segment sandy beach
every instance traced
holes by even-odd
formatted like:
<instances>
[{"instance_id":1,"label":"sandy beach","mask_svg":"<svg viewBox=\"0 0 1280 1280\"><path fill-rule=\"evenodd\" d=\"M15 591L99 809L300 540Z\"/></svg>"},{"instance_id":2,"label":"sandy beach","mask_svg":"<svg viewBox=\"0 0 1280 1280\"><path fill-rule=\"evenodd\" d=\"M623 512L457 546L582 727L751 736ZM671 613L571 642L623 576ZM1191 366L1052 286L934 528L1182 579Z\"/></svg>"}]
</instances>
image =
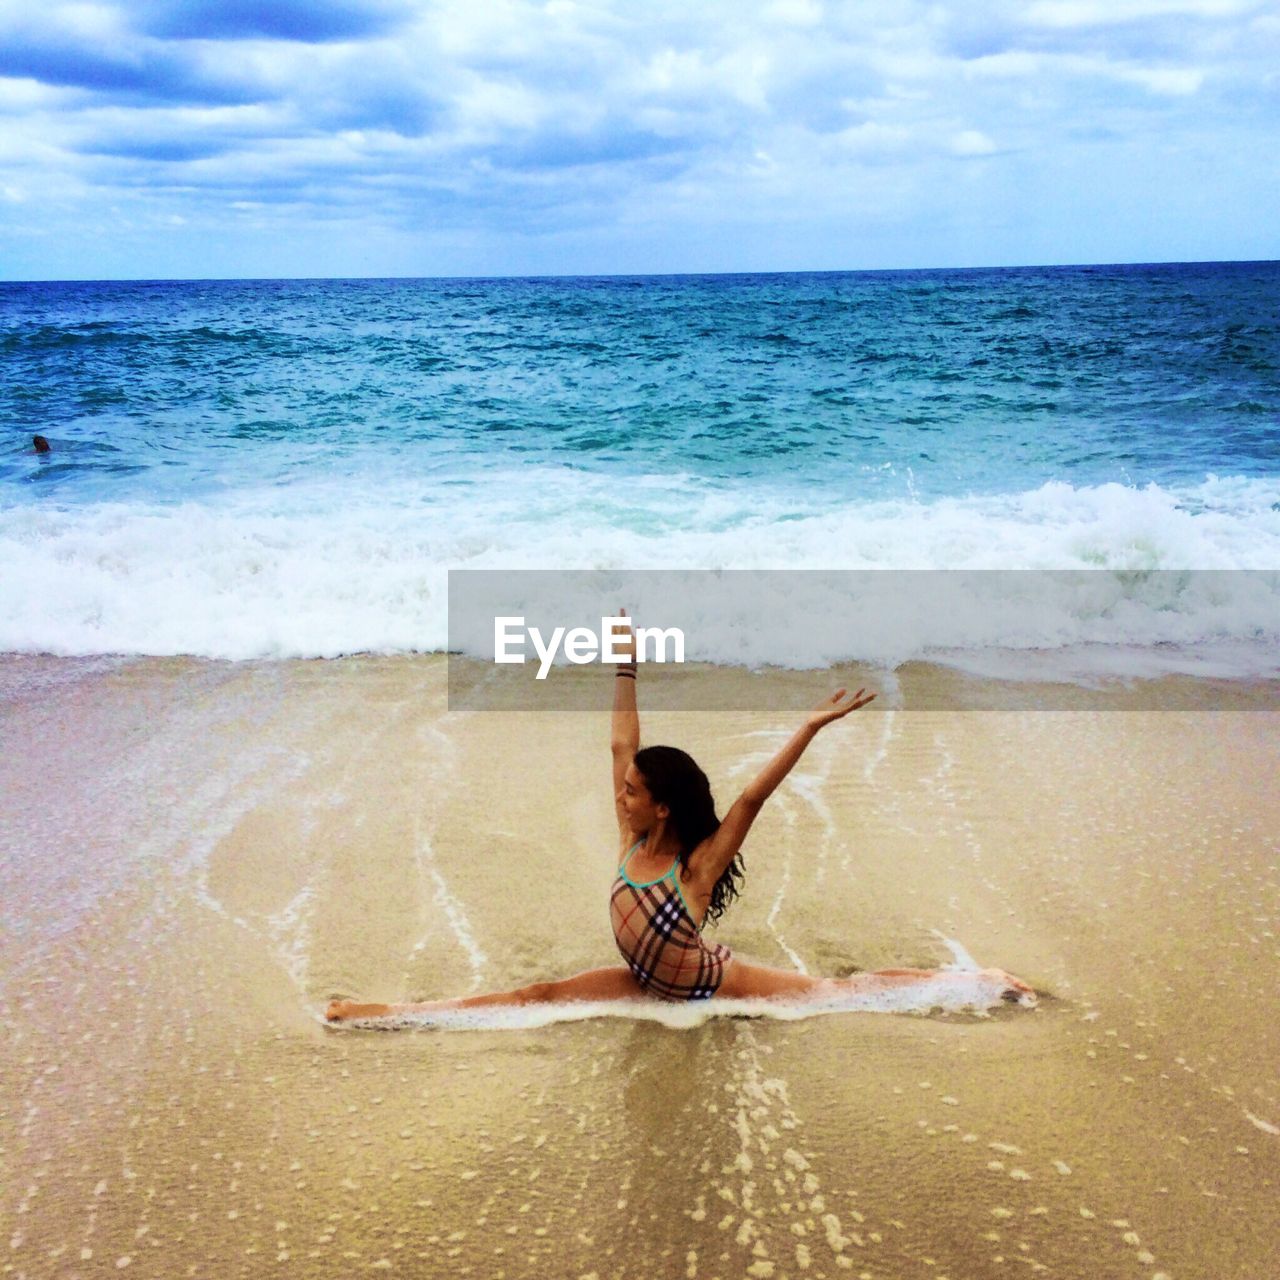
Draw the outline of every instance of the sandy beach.
<instances>
[{"instance_id":1,"label":"sandy beach","mask_svg":"<svg viewBox=\"0 0 1280 1280\"><path fill-rule=\"evenodd\" d=\"M797 1020L712 1018L688 1027L617 1017L502 1029L381 1032L325 1026L319 1014L330 996L428 1000L618 963L605 910L616 844L609 788L607 687L598 712L448 710L446 660L437 656L274 662L17 658L0 664L0 1266L14 1278L451 1276L970 1280L1034 1273L1081 1280L1268 1280L1280 1221L1280 796L1280 700L1273 685L1242 685L1204 711L1185 677L1101 695L1058 691L1058 710L921 710L953 676L922 665L901 674L901 706L876 705L820 737L761 817L746 846L747 889L714 935L745 956L828 974L949 960L943 937L1035 984L1040 1006L975 1013L854 1013ZM643 713L644 740L685 746L709 772L721 810L793 726L779 714L743 711ZM858 683L857 671L828 673L823 683Z\"/></svg>"}]
</instances>

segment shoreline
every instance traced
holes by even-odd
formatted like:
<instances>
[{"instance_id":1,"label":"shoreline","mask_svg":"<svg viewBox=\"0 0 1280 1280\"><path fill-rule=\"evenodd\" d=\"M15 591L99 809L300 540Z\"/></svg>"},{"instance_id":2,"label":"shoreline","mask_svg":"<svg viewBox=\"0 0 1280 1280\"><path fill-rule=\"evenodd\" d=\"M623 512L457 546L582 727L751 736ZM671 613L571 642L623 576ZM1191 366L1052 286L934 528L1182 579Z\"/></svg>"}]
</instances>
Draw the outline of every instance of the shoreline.
<instances>
[{"instance_id":1,"label":"shoreline","mask_svg":"<svg viewBox=\"0 0 1280 1280\"><path fill-rule=\"evenodd\" d=\"M801 712L836 686L876 688L880 692L871 714L888 710L970 711L991 710L1280 710L1280 677L1251 671L1223 671L1206 661L1200 671L1179 669L1178 658L1167 659L1167 647L1148 647L1105 661L1113 646L1095 646L1104 652L1096 656L1050 651L977 652L906 661L891 669L865 661L839 661L823 667L795 668L766 664L688 662L642 664L639 671L652 709L676 711L722 711ZM536 662L517 669L496 667L491 661L438 650L389 653L363 651L328 657L215 658L195 655L0 653L0 699L128 669L201 669L226 672L370 664L444 666L450 711L598 711L607 706L609 669L602 664L554 667L544 682L535 679Z\"/></svg>"}]
</instances>

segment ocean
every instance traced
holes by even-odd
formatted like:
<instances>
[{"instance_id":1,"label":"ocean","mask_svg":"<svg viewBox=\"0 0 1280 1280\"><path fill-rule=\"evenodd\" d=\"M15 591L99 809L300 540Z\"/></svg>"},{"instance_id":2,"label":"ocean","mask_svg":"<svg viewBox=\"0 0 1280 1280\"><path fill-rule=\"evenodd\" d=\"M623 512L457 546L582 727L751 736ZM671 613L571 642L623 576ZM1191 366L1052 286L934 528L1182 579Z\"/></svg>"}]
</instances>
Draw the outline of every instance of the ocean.
<instances>
[{"instance_id":1,"label":"ocean","mask_svg":"<svg viewBox=\"0 0 1280 1280\"><path fill-rule=\"evenodd\" d=\"M603 278L0 284L0 600L0 650L19 653L192 655L231 659L441 651L448 642L448 569L1097 570L1132 575L1175 570L1248 571L1201 628L1180 617L1168 640L1252 645L1260 671L1275 650L1280 548L1280 263ZM1189 593L1115 622L1107 643L1160 643L1152 618L1196 611ZM1041 644L1098 642L1097 629L1073 628L1071 603ZM966 641L942 615L916 636L918 652ZM789 654L766 649L751 660L786 662ZM33 433L50 439L49 454L33 453Z\"/></svg>"}]
</instances>

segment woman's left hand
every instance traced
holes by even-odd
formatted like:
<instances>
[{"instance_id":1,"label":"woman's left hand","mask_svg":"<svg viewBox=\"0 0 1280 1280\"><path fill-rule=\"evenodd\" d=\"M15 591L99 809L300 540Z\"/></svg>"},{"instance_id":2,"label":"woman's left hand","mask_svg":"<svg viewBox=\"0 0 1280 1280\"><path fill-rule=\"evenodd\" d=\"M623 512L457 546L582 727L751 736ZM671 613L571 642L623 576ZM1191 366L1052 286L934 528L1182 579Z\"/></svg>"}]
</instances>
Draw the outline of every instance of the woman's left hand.
<instances>
[{"instance_id":1,"label":"woman's left hand","mask_svg":"<svg viewBox=\"0 0 1280 1280\"><path fill-rule=\"evenodd\" d=\"M839 719L866 705L876 697L876 693L866 694L865 689L860 689L846 700L847 689L841 688L814 708L807 720L807 725L815 731L834 721Z\"/></svg>"}]
</instances>

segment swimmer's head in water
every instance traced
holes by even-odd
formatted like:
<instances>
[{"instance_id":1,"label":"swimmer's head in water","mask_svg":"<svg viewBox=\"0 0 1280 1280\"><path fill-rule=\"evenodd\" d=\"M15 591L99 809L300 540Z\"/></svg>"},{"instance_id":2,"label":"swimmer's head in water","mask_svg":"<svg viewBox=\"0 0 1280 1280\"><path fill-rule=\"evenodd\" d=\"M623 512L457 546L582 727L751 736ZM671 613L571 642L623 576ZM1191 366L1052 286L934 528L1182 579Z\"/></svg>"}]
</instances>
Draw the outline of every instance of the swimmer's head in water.
<instances>
[{"instance_id":1,"label":"swimmer's head in water","mask_svg":"<svg viewBox=\"0 0 1280 1280\"><path fill-rule=\"evenodd\" d=\"M640 785L632 788L636 795L628 798L628 812L637 835L646 832L658 818L664 818L679 840L681 867L687 866L689 857L702 841L713 834L720 827L708 778L692 757L680 749L668 746L652 746L637 751L629 775L637 773ZM741 856L737 855L715 885L706 919L716 920L738 893L738 883L742 877Z\"/></svg>"}]
</instances>

